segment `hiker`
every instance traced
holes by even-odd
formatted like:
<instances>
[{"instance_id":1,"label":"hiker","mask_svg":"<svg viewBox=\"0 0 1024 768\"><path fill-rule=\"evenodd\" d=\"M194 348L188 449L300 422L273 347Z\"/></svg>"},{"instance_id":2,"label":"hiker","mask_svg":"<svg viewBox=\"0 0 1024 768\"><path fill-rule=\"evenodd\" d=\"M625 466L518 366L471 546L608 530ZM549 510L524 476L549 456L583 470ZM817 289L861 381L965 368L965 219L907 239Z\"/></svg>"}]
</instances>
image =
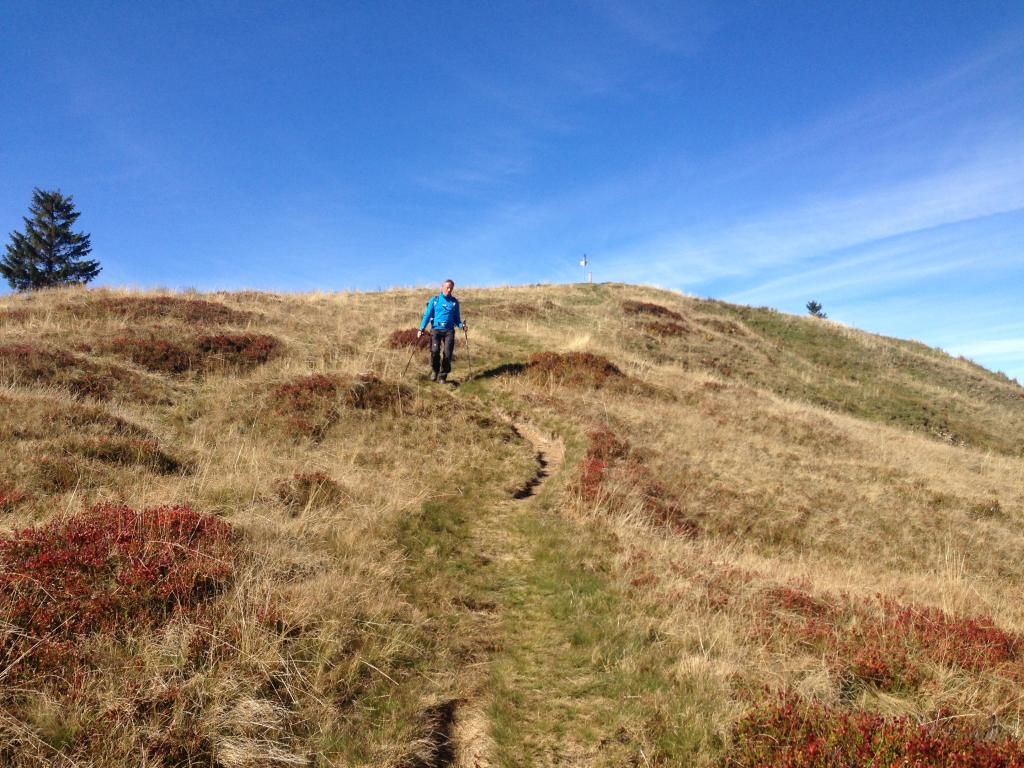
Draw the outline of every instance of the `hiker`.
<instances>
[{"instance_id":1,"label":"hiker","mask_svg":"<svg viewBox=\"0 0 1024 768\"><path fill-rule=\"evenodd\" d=\"M467 329L467 324L461 319L458 299L453 296L454 280L446 279L441 286L441 292L428 301L417 335L417 339L421 337L428 324L432 324L431 331L431 381L446 382L447 376L450 372L455 340L455 328Z\"/></svg>"}]
</instances>

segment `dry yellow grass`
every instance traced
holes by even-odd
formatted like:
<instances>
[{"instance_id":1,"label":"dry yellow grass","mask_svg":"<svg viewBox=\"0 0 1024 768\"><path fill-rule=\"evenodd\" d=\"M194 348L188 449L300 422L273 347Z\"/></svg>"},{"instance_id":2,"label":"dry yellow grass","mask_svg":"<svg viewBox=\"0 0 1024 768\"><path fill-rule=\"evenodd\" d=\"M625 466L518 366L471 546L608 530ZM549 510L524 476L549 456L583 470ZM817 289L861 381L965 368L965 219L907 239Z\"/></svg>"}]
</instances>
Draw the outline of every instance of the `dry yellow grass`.
<instances>
[{"instance_id":1,"label":"dry yellow grass","mask_svg":"<svg viewBox=\"0 0 1024 768\"><path fill-rule=\"evenodd\" d=\"M181 504L228 521L242 536L232 587L197 610L177 610L163 624L81 638L85 661L72 680L32 675L0 691L0 759L11 766L67 765L709 765L744 760L735 725L780 690L848 709L927 719L942 709L984 724L989 733L1019 739L1020 701L1011 693L1024 677L1024 646L997 662L981 663L968 632L1024 639L1023 572L1024 467L1018 426L1024 425L1024 392L1012 382L922 347L828 324L629 286L544 286L462 291L472 348L460 337L455 376L474 378L453 392L425 382L426 353L395 349L387 344L392 331L416 325L428 291L290 295L67 290L0 299L0 509L5 533L73 515L103 501L141 509ZM949 623L950 637L898 636L902 667L879 671L866 666L872 648L863 626L886 630L903 608ZM603 355L622 372L611 387L577 375L530 376L531 356L546 351L546 365L586 365ZM272 355L235 359L231 351L255 338L275 339ZM193 350L187 368L161 367L176 351L158 341ZM126 355L117 338L144 339L145 354ZM830 640L813 634L812 620L829 622ZM538 476L537 451L552 461Z\"/></svg>"}]
</instances>

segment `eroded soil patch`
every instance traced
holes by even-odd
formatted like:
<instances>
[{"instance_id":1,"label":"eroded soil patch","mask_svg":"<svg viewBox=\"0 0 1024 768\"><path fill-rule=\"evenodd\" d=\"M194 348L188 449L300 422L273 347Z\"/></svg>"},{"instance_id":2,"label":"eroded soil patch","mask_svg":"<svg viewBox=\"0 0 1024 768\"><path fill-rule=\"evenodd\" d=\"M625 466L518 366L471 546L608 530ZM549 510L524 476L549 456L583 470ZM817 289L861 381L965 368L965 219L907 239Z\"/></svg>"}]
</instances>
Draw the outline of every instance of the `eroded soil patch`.
<instances>
[{"instance_id":1,"label":"eroded soil patch","mask_svg":"<svg viewBox=\"0 0 1024 768\"><path fill-rule=\"evenodd\" d=\"M517 435L526 440L532 445L535 451L537 464L537 471L524 485L513 493L513 498L519 500L525 499L533 496L546 479L560 470L564 461L564 445L560 438L553 438L545 435L537 428L527 422L518 422L512 425Z\"/></svg>"}]
</instances>

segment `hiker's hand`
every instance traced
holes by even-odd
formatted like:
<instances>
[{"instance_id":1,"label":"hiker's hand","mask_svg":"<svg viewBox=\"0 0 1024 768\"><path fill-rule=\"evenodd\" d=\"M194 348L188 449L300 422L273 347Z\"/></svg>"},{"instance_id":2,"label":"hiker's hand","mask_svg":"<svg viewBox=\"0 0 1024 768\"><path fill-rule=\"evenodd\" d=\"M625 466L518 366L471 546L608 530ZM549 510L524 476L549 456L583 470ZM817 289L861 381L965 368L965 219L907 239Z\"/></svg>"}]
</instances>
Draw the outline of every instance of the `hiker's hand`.
<instances>
[{"instance_id":1,"label":"hiker's hand","mask_svg":"<svg viewBox=\"0 0 1024 768\"><path fill-rule=\"evenodd\" d=\"M423 334L423 330L421 329L419 330L417 330L417 334L416 337L417 339L421 338Z\"/></svg>"},{"instance_id":2,"label":"hiker's hand","mask_svg":"<svg viewBox=\"0 0 1024 768\"><path fill-rule=\"evenodd\" d=\"M462 328L464 331L468 331L468 323L464 322L463 321Z\"/></svg>"}]
</instances>

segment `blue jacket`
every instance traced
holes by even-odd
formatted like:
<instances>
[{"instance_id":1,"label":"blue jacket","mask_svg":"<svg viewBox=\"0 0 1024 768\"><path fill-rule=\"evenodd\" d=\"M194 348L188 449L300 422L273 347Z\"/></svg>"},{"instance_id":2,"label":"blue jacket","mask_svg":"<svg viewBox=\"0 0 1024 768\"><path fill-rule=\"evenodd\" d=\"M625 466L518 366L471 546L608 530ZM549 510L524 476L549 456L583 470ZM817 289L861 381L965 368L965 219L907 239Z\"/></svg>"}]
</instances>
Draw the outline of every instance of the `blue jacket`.
<instances>
[{"instance_id":1,"label":"blue jacket","mask_svg":"<svg viewBox=\"0 0 1024 768\"><path fill-rule=\"evenodd\" d=\"M456 327L460 328L464 327L460 314L459 301L453 296L446 298L442 292L428 300L419 330L424 330L431 321L433 330L446 331Z\"/></svg>"}]
</instances>

